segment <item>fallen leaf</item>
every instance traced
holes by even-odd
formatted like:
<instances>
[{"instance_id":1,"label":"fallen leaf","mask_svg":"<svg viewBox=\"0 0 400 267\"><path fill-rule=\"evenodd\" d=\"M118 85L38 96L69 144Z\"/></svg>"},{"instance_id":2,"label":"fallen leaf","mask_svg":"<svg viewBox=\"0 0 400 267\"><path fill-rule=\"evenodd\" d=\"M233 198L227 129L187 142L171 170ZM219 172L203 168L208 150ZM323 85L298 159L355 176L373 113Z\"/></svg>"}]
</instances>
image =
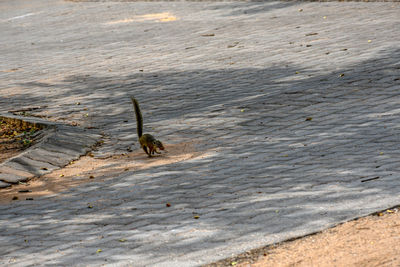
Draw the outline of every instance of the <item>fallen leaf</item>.
<instances>
[{"instance_id":1,"label":"fallen leaf","mask_svg":"<svg viewBox=\"0 0 400 267\"><path fill-rule=\"evenodd\" d=\"M119 242L126 242L126 239L119 239Z\"/></svg>"},{"instance_id":2,"label":"fallen leaf","mask_svg":"<svg viewBox=\"0 0 400 267\"><path fill-rule=\"evenodd\" d=\"M232 44L227 46L227 48L232 48L238 45L239 43L240 42L235 42Z\"/></svg>"},{"instance_id":3,"label":"fallen leaf","mask_svg":"<svg viewBox=\"0 0 400 267\"><path fill-rule=\"evenodd\" d=\"M98 253L102 252L102 249L99 249L95 252Z\"/></svg>"},{"instance_id":4,"label":"fallen leaf","mask_svg":"<svg viewBox=\"0 0 400 267\"><path fill-rule=\"evenodd\" d=\"M343 73L339 75L339 77L343 77L345 74L344 75Z\"/></svg>"},{"instance_id":5,"label":"fallen leaf","mask_svg":"<svg viewBox=\"0 0 400 267\"><path fill-rule=\"evenodd\" d=\"M89 178L92 179L95 177L92 175L90 175Z\"/></svg>"},{"instance_id":6,"label":"fallen leaf","mask_svg":"<svg viewBox=\"0 0 400 267\"><path fill-rule=\"evenodd\" d=\"M312 117L308 117L304 120L307 121L312 121Z\"/></svg>"},{"instance_id":7,"label":"fallen leaf","mask_svg":"<svg viewBox=\"0 0 400 267\"><path fill-rule=\"evenodd\" d=\"M394 213L394 211L389 209L385 211L388 213Z\"/></svg>"},{"instance_id":8,"label":"fallen leaf","mask_svg":"<svg viewBox=\"0 0 400 267\"><path fill-rule=\"evenodd\" d=\"M201 218L199 217L201 216L196 215L192 218L197 219Z\"/></svg>"},{"instance_id":9,"label":"fallen leaf","mask_svg":"<svg viewBox=\"0 0 400 267\"><path fill-rule=\"evenodd\" d=\"M166 203L166 207L171 207L171 204L170 203Z\"/></svg>"}]
</instances>

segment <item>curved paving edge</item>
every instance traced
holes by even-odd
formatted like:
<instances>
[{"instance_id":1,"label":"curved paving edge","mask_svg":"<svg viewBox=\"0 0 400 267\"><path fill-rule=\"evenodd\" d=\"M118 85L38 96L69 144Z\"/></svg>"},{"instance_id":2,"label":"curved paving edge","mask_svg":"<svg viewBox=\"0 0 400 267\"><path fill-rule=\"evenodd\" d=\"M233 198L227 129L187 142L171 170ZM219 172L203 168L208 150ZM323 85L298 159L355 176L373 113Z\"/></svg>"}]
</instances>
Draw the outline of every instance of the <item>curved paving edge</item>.
<instances>
[{"instance_id":1,"label":"curved paving edge","mask_svg":"<svg viewBox=\"0 0 400 267\"><path fill-rule=\"evenodd\" d=\"M89 152L96 143L100 140L101 136L99 133L91 130L49 121L37 118L29 117L25 117L2 113L0 113L0 119L15 121L27 122L44 129L37 143L16 156L11 158L0 164L0 188L5 188L17 183L26 181L34 177L39 177L45 174L61 168L65 166L70 162Z\"/></svg>"}]
</instances>

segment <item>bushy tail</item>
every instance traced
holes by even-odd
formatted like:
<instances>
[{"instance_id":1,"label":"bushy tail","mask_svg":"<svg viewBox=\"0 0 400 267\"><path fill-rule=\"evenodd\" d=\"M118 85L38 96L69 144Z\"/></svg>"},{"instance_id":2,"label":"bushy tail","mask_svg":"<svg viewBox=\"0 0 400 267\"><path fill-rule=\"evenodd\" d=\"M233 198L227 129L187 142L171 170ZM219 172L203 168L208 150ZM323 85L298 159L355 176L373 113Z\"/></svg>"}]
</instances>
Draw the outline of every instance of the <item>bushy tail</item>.
<instances>
[{"instance_id":1,"label":"bushy tail","mask_svg":"<svg viewBox=\"0 0 400 267\"><path fill-rule=\"evenodd\" d=\"M139 139L143 134L143 120L139 105L138 101L133 97L131 97L132 102L133 104L136 117L137 125L137 132Z\"/></svg>"}]
</instances>

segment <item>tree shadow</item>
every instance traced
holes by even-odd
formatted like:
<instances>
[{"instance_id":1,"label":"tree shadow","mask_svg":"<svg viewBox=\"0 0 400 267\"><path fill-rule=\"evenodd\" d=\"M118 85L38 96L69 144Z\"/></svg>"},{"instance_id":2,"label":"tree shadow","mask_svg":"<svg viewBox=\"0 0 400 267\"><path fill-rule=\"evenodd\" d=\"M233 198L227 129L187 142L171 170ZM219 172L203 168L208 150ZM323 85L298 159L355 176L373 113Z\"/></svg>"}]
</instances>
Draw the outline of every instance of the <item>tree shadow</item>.
<instances>
[{"instance_id":1,"label":"tree shadow","mask_svg":"<svg viewBox=\"0 0 400 267\"><path fill-rule=\"evenodd\" d=\"M112 138L132 142L128 137L134 138L135 126L129 95L134 95L141 102L146 126L168 143L194 139L200 142L196 149L210 152L206 156L155 168L127 172L86 186L73 188L56 196L51 196L31 202L23 202L0 207L2 242L6 244L17 238L22 244L9 246L3 254L17 252L19 264L34 262L38 255L52 265L101 264L121 262L138 265L197 265L217 260L224 256L317 231L344 221L399 203L399 138L400 122L398 118L400 49L382 51L374 58L335 72L314 74L282 62L283 67L259 69L255 68L137 73L124 76L71 76L50 86L59 88L61 92L56 100L43 103L43 98L28 94L31 88L48 88L48 84L28 83L22 85L29 91L19 98L30 97L31 104L64 105L64 114L80 114L82 105L92 114L91 123L107 132ZM240 246L229 246L233 243L244 244Z\"/></svg>"}]
</instances>

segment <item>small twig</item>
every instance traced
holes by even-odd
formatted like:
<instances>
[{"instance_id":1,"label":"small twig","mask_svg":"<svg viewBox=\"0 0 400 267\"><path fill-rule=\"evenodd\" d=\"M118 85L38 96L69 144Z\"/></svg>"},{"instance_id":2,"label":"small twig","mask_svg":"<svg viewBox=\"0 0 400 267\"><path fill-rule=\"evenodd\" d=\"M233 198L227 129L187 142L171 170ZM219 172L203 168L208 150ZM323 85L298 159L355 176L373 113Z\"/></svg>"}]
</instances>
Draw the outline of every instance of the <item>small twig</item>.
<instances>
[{"instance_id":1,"label":"small twig","mask_svg":"<svg viewBox=\"0 0 400 267\"><path fill-rule=\"evenodd\" d=\"M376 177L375 177L367 179L361 180L361 182L365 182L378 179L381 177L378 176Z\"/></svg>"}]
</instances>

